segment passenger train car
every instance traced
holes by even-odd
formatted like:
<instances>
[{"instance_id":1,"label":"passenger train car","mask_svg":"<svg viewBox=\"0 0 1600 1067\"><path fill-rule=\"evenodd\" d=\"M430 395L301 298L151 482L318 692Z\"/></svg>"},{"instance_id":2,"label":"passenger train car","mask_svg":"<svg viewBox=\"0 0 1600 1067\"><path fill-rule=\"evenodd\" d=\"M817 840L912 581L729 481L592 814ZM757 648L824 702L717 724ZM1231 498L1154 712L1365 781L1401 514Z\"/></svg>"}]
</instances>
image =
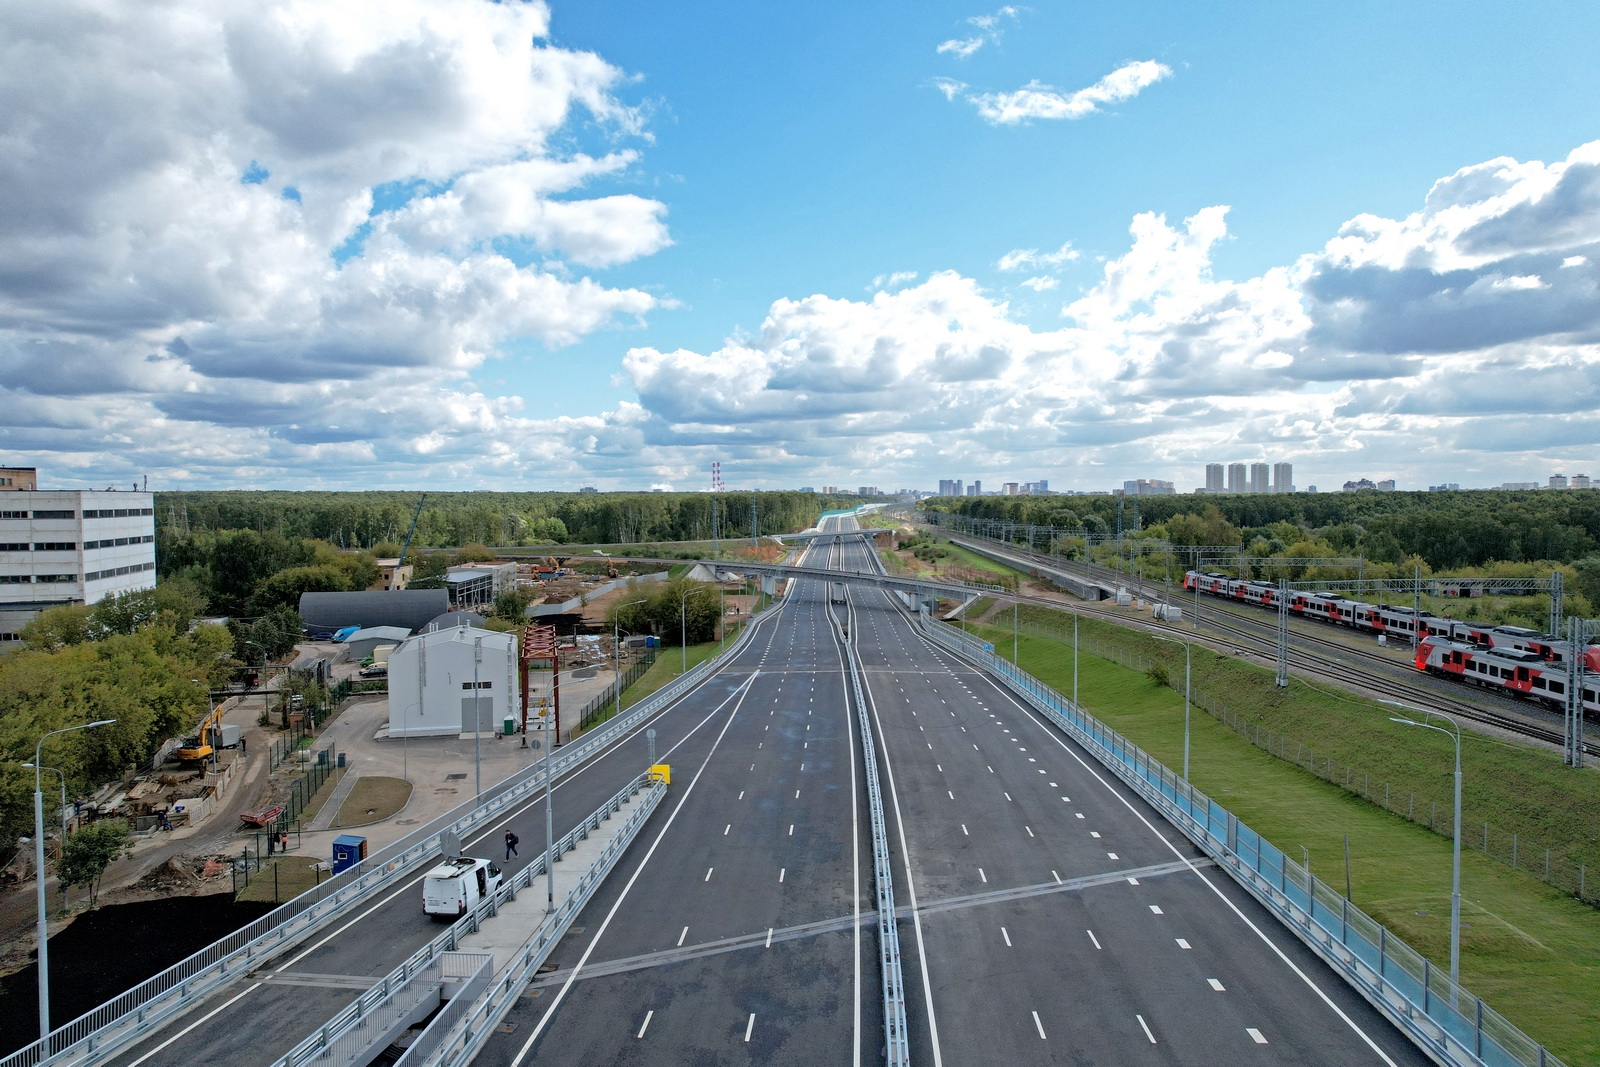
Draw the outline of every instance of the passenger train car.
<instances>
[{"instance_id":1,"label":"passenger train car","mask_svg":"<svg viewBox=\"0 0 1600 1067\"><path fill-rule=\"evenodd\" d=\"M1289 590L1288 610L1291 614L1375 634L1418 639L1416 668L1560 704L1564 701L1570 644L1528 628L1444 619L1406 607L1372 605L1333 594ZM1183 588L1240 603L1249 603L1277 611L1280 591L1274 583L1233 578L1213 572L1188 571ZM1600 676L1600 647L1591 646L1585 651L1584 670ZM1600 709L1593 692L1585 688L1585 705L1592 710Z\"/></svg>"}]
</instances>

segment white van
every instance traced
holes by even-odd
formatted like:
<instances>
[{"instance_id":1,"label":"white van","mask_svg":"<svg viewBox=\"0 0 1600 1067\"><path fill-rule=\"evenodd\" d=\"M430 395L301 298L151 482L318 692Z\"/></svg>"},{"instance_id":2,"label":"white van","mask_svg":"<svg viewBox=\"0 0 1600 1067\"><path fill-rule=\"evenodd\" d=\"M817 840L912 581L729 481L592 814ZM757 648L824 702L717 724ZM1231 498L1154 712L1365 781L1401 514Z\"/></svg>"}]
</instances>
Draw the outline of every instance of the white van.
<instances>
[{"instance_id":1,"label":"white van","mask_svg":"<svg viewBox=\"0 0 1600 1067\"><path fill-rule=\"evenodd\" d=\"M438 921L454 921L496 891L504 878L501 869L488 860L465 856L452 860L448 860L428 872L424 880L424 911Z\"/></svg>"}]
</instances>

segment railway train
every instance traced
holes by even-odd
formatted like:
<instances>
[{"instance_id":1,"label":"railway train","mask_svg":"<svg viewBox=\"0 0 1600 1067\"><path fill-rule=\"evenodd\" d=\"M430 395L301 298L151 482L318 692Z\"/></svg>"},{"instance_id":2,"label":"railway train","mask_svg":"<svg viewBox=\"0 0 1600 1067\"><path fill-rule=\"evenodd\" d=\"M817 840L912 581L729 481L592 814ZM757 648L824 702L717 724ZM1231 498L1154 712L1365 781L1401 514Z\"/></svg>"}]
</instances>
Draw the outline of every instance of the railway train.
<instances>
[{"instance_id":1,"label":"railway train","mask_svg":"<svg viewBox=\"0 0 1600 1067\"><path fill-rule=\"evenodd\" d=\"M1406 607L1373 605L1332 594L1290 590L1287 610L1293 615L1376 634L1418 638L1414 665L1420 670L1560 706L1566 703L1571 643L1525 627L1499 626L1441 618ZM1184 578L1183 589L1278 611L1280 591L1275 584L1234 578L1213 572L1188 571ZM1586 712L1600 712L1600 647L1590 645L1583 650L1583 669L1587 680L1583 694Z\"/></svg>"}]
</instances>

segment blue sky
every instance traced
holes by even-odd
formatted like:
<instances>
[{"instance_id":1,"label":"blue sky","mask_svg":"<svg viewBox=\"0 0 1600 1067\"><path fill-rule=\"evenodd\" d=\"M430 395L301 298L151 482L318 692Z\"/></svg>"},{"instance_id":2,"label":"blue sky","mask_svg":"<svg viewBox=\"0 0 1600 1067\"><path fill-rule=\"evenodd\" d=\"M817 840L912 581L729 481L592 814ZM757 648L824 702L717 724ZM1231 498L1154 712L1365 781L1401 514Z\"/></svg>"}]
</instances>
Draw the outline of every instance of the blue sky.
<instances>
[{"instance_id":1,"label":"blue sky","mask_svg":"<svg viewBox=\"0 0 1600 1067\"><path fill-rule=\"evenodd\" d=\"M1303 483L1363 475L1487 485L1600 466L1589 398L1598 392L1589 247L1600 235L1582 148L1596 138L1598 8L1577 4L1222 4L848 5L424 2L300 8L301 34L272 22L283 4L176 4L146 22L130 3L121 32L68 2L51 22L0 14L13 63L84 82L65 97L19 79L10 131L70 131L36 144L35 165L0 168L0 201L14 204L10 256L46 269L0 271L1 459L38 462L58 482L108 483L145 470L173 485L700 486L714 457L742 484L931 485L949 475L1099 489L1139 475L1194 484L1205 460L1293 459ZM1160 73L1073 118L996 119L998 102L1031 85L1059 104L1132 68ZM1465 170L1457 209L1423 213L1430 187ZM1554 388L1568 403L1504 403L1507 381ZM1528 229L1487 256L1470 243L1488 223ZM1523 219L1527 204L1566 212L1559 242ZM95 247L72 239L86 227L130 235Z\"/></svg>"}]
</instances>

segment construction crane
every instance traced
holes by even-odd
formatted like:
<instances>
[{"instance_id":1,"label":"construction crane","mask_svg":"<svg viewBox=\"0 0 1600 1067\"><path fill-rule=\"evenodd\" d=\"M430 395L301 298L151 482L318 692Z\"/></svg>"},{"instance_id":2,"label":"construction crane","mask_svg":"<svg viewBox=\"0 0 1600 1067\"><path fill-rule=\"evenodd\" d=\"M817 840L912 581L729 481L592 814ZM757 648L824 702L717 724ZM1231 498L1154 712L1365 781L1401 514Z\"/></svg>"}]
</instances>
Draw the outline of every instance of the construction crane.
<instances>
[{"instance_id":1,"label":"construction crane","mask_svg":"<svg viewBox=\"0 0 1600 1067\"><path fill-rule=\"evenodd\" d=\"M419 500L412 522L402 546L402 550L391 575L389 587L391 591L396 588L406 554L420 518L420 513L426 498L425 492Z\"/></svg>"}]
</instances>

